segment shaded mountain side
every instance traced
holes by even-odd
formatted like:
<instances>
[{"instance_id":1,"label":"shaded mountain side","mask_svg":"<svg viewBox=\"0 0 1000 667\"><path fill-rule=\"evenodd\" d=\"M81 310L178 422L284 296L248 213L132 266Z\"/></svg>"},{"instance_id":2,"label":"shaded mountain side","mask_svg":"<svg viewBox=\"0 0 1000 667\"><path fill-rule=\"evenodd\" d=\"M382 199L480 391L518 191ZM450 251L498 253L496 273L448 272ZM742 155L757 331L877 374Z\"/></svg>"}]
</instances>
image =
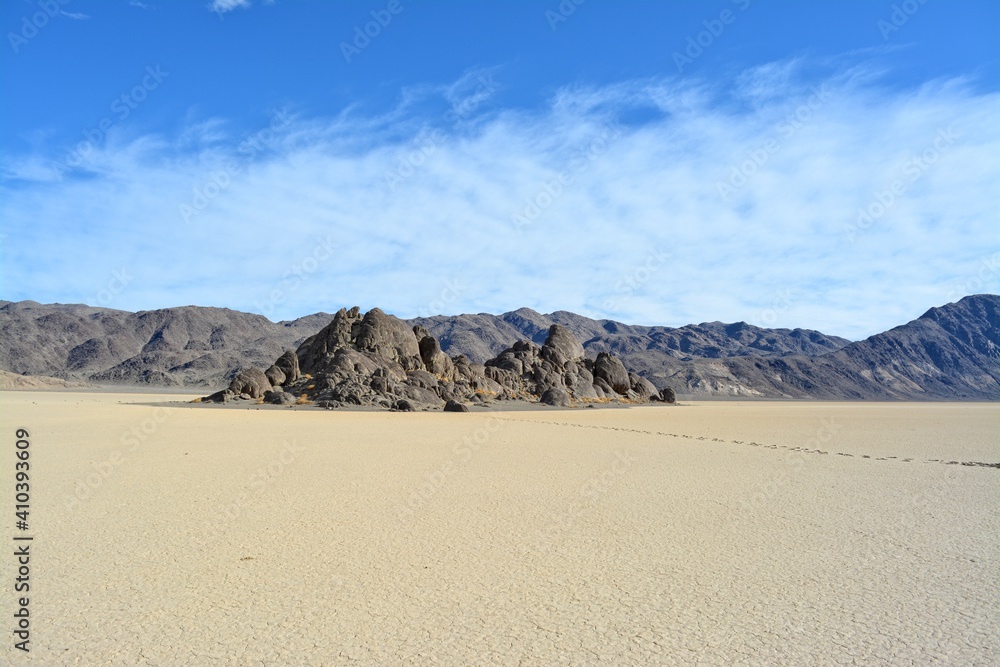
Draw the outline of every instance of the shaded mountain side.
<instances>
[{"instance_id":1,"label":"shaded mountain side","mask_svg":"<svg viewBox=\"0 0 1000 667\"><path fill-rule=\"evenodd\" d=\"M412 324L423 326L440 341L443 350L452 355L464 354L471 360L481 363L494 356L517 340L524 339L543 345L550 326L556 323L565 327L581 340L589 353L607 352L624 357L646 351L658 352L677 359L718 358L741 356L775 356L791 354L818 355L839 349L851 342L842 338L804 329L765 329L742 322L731 324L713 322L674 328L655 326L628 325L610 320L596 320L565 311L543 315L526 307L500 315L483 314L433 317L410 320Z\"/></svg>"},{"instance_id":2,"label":"shaded mountain side","mask_svg":"<svg viewBox=\"0 0 1000 667\"><path fill-rule=\"evenodd\" d=\"M993 295L974 295L940 308L933 308L916 320L822 356L746 357L711 360L676 361L656 355L633 355L622 358L625 363L658 386L671 386L680 395L708 395L871 400L927 399L1000 400L1000 297Z\"/></svg>"},{"instance_id":3,"label":"shaded mountain side","mask_svg":"<svg viewBox=\"0 0 1000 667\"><path fill-rule=\"evenodd\" d=\"M255 364L268 364L286 348L296 346L323 326L333 316L321 313L289 322L274 323L262 316L225 309L188 306L135 313L73 304L39 304L30 300L0 305L0 368L20 374L40 375L110 384L132 384L212 386L232 377L240 368Z\"/></svg>"}]
</instances>

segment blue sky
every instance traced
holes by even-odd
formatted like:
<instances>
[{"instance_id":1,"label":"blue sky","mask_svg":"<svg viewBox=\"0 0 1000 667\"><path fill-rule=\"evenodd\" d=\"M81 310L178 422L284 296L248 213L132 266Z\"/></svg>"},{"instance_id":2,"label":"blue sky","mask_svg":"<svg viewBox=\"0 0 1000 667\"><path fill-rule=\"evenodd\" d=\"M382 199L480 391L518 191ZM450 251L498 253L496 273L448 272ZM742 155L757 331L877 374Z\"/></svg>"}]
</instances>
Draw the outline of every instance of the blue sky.
<instances>
[{"instance_id":1,"label":"blue sky","mask_svg":"<svg viewBox=\"0 0 1000 667\"><path fill-rule=\"evenodd\" d=\"M790 2L755 0L696 2L435 2L428 0L310 2L239 0L189 2L10 0L1 4L5 43L0 52L4 104L0 135L0 299L90 304L132 310L194 304L260 312L277 321L344 306L380 307L399 316L560 309L633 323L674 325L714 320L815 329L857 340L968 294L1000 291L1000 96L1000 2Z\"/></svg>"}]
</instances>

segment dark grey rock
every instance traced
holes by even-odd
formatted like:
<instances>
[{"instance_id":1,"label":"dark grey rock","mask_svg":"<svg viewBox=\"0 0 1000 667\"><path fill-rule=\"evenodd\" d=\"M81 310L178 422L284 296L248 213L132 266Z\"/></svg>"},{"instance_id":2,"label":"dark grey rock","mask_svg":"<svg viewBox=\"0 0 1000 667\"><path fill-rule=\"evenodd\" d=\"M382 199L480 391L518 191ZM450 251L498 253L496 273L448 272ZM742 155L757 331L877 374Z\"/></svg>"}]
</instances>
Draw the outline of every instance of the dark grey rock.
<instances>
[{"instance_id":1,"label":"dark grey rock","mask_svg":"<svg viewBox=\"0 0 1000 667\"><path fill-rule=\"evenodd\" d=\"M437 339L427 335L422 338L418 344L420 356L427 371L440 378L447 381L452 381L455 377L455 369L454 364L450 358L443 352Z\"/></svg>"},{"instance_id":2,"label":"dark grey rock","mask_svg":"<svg viewBox=\"0 0 1000 667\"><path fill-rule=\"evenodd\" d=\"M567 328L558 324L552 324L549 330L548 336L541 350L542 358L548 358L546 353L555 353L560 361L557 365L563 365L567 362L583 359L585 355L583 346L579 339Z\"/></svg>"},{"instance_id":3,"label":"dark grey rock","mask_svg":"<svg viewBox=\"0 0 1000 667\"><path fill-rule=\"evenodd\" d=\"M631 372L628 374L630 385L630 389L636 396L636 400L643 402L647 402L658 398L659 390L650 382L646 379Z\"/></svg>"},{"instance_id":4,"label":"dark grey rock","mask_svg":"<svg viewBox=\"0 0 1000 667\"><path fill-rule=\"evenodd\" d=\"M458 402L454 400L450 400L445 403L444 410L446 412L470 412L469 407L462 403Z\"/></svg>"},{"instance_id":5,"label":"dark grey rock","mask_svg":"<svg viewBox=\"0 0 1000 667\"><path fill-rule=\"evenodd\" d=\"M293 350L286 350L274 363L272 367L282 372L284 377L284 381L276 384L292 383L296 381L300 378L300 368L298 356Z\"/></svg>"},{"instance_id":6,"label":"dark grey rock","mask_svg":"<svg viewBox=\"0 0 1000 667\"><path fill-rule=\"evenodd\" d=\"M279 387L285 384L286 377L284 371L283 371L275 365L272 365L264 371L264 373L270 383L274 387Z\"/></svg>"},{"instance_id":7,"label":"dark grey rock","mask_svg":"<svg viewBox=\"0 0 1000 667\"><path fill-rule=\"evenodd\" d=\"M541 395L540 402L551 406L562 407L569 407L571 403L570 395L563 387L551 387Z\"/></svg>"},{"instance_id":8,"label":"dark grey rock","mask_svg":"<svg viewBox=\"0 0 1000 667\"><path fill-rule=\"evenodd\" d=\"M225 389L214 393L202 399L205 402L227 403L236 398L236 394L229 389Z\"/></svg>"},{"instance_id":9,"label":"dark grey rock","mask_svg":"<svg viewBox=\"0 0 1000 667\"><path fill-rule=\"evenodd\" d=\"M405 371L423 369L424 365L420 355L417 339L411 326L396 317L386 314L376 307L365 314L353 344L360 351L398 363Z\"/></svg>"},{"instance_id":10,"label":"dark grey rock","mask_svg":"<svg viewBox=\"0 0 1000 667\"><path fill-rule=\"evenodd\" d=\"M595 385L597 380L602 380L615 392L621 395L626 395L630 388L630 383L628 373L623 364L617 359L606 353L600 353L595 361L594 371Z\"/></svg>"},{"instance_id":11,"label":"dark grey rock","mask_svg":"<svg viewBox=\"0 0 1000 667\"><path fill-rule=\"evenodd\" d=\"M292 393L281 391L267 391L263 397L265 403L280 405L288 405L296 403L296 398Z\"/></svg>"},{"instance_id":12,"label":"dark grey rock","mask_svg":"<svg viewBox=\"0 0 1000 667\"><path fill-rule=\"evenodd\" d=\"M229 390L237 395L241 395L245 394L254 399L261 398L265 392L271 390L272 386L262 370L255 368L249 368L239 372L230 384Z\"/></svg>"}]
</instances>

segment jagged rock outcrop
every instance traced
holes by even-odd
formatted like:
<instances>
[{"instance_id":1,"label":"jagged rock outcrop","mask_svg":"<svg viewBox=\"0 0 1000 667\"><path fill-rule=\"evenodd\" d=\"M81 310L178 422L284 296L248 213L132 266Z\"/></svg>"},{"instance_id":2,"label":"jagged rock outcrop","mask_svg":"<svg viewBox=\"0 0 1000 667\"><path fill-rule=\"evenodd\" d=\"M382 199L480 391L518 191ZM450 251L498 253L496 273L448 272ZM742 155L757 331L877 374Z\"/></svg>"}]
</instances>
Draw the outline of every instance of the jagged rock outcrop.
<instances>
[{"instance_id":1,"label":"jagged rock outcrop","mask_svg":"<svg viewBox=\"0 0 1000 667\"><path fill-rule=\"evenodd\" d=\"M239 372L227 389L203 399L222 403L236 398L257 399L281 405L306 401L330 408L348 405L377 406L398 411L438 408L451 412L468 412L468 404L485 404L497 400L525 399L563 408L582 401L613 401L646 402L660 399L656 388L642 377L630 375L618 359L603 352L596 362L585 357L582 343L568 328L553 323L543 346L522 340L484 364L475 364L463 355L448 358L437 340L421 326L412 326L376 308L362 316L357 308L339 310L325 328L303 342L295 352L286 351L265 372L253 367Z\"/></svg>"}]
</instances>

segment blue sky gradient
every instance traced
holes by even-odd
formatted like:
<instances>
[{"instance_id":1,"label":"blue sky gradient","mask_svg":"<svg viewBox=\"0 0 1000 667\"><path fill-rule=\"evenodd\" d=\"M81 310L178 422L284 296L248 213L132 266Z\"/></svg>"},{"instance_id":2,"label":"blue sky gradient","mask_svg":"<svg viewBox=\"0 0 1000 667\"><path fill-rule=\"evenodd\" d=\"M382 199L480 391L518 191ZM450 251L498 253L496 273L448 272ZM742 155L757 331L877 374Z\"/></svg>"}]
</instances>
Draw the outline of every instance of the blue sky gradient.
<instances>
[{"instance_id":1,"label":"blue sky gradient","mask_svg":"<svg viewBox=\"0 0 1000 667\"><path fill-rule=\"evenodd\" d=\"M5 99L0 135L0 299L85 303L132 310L191 304L221 306L262 313L276 320L358 304L405 316L505 311L525 305L545 312L562 309L634 323L676 325L718 319L768 326L811 327L852 338L868 336L970 293L997 292L1000 285L1000 131L998 123L1000 4L993 2L771 2L748 0L705 2L312 2L235 0L187 2L18 0L1 4L5 41L0 61Z\"/></svg>"}]
</instances>

